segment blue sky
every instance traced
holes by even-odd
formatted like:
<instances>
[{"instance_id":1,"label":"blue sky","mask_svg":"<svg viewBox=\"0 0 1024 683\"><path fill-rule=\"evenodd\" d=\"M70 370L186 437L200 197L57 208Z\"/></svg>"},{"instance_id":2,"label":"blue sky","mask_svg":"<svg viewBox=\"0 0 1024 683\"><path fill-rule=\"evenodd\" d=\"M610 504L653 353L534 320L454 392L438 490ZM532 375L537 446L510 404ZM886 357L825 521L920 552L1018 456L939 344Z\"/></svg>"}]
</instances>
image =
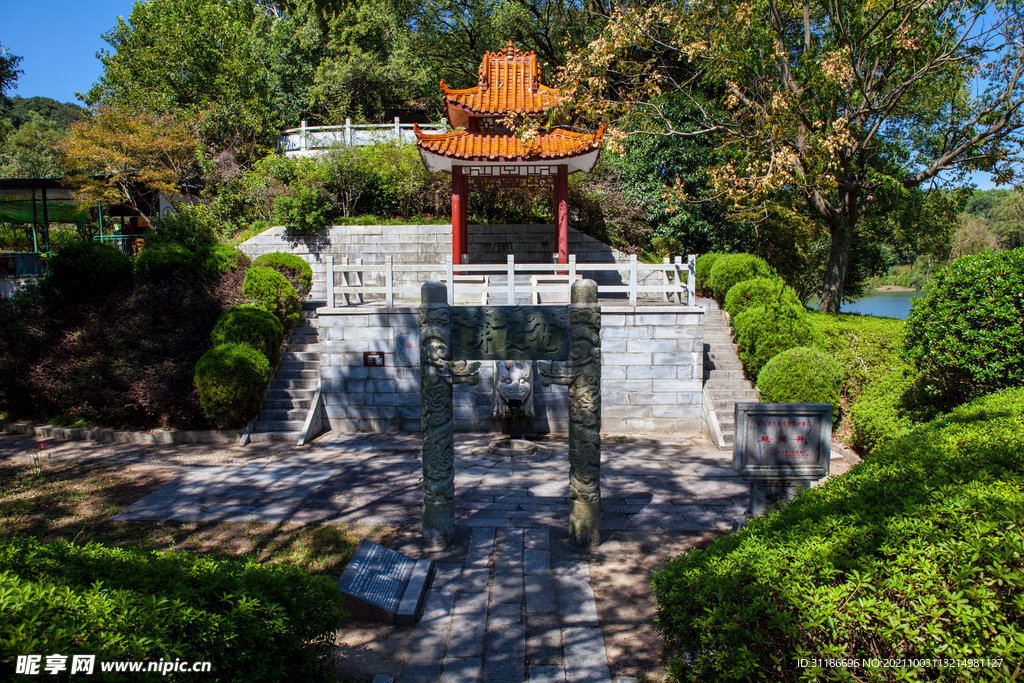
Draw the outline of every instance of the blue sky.
<instances>
[{"instance_id":1,"label":"blue sky","mask_svg":"<svg viewBox=\"0 0 1024 683\"><path fill-rule=\"evenodd\" d=\"M100 35L114 27L118 15L128 17L134 4L133 0L0 0L0 42L13 54L23 57L20 67L22 71L15 89L8 93L24 97L45 96L64 102L76 102L75 93L85 93L103 72L101 64L94 54L107 45Z\"/></svg>"}]
</instances>

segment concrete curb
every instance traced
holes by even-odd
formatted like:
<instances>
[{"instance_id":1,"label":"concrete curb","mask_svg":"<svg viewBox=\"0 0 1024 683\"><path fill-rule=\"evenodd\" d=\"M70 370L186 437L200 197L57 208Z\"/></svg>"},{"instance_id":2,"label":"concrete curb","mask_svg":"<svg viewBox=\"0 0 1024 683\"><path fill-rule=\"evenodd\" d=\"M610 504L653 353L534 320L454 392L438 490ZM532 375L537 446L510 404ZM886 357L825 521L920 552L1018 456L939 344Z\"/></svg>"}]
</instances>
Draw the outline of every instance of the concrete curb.
<instances>
[{"instance_id":1,"label":"concrete curb","mask_svg":"<svg viewBox=\"0 0 1024 683\"><path fill-rule=\"evenodd\" d=\"M833 441L830 445L831 450L841 455L849 462L854 465L862 462L862 458L854 452L834 442Z\"/></svg>"},{"instance_id":2,"label":"concrete curb","mask_svg":"<svg viewBox=\"0 0 1024 683\"><path fill-rule=\"evenodd\" d=\"M238 443L242 430L174 431L148 432L137 432L98 428L66 428L30 422L0 422L0 433L27 436L33 436L58 440L135 444L216 444L233 445Z\"/></svg>"}]
</instances>

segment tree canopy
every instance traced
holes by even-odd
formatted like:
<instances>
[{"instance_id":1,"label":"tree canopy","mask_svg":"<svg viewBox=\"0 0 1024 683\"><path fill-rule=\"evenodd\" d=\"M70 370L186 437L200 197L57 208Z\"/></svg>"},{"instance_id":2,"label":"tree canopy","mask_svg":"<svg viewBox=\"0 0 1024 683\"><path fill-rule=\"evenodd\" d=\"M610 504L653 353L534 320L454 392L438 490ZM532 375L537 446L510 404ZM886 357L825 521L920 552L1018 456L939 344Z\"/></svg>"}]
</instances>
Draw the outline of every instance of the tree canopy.
<instances>
[{"instance_id":1,"label":"tree canopy","mask_svg":"<svg viewBox=\"0 0 1024 683\"><path fill-rule=\"evenodd\" d=\"M965 0L826 0L793 5L771 0L740 0L729 2L660 3L618 11L602 34L572 60L565 77L580 82L585 111L618 120L626 128L680 136L709 135L717 141L722 160L708 171L717 193L740 207L764 207L781 193L793 193L829 227L830 249L822 294L823 309L838 311L851 252L862 221L901 200L913 200L913 192L963 178L973 169L995 171L1000 182L1012 180L1020 149L1017 133L1022 127L1024 53L1018 4ZM662 106L666 92L689 93L696 113L684 120L673 119Z\"/></svg>"}]
</instances>

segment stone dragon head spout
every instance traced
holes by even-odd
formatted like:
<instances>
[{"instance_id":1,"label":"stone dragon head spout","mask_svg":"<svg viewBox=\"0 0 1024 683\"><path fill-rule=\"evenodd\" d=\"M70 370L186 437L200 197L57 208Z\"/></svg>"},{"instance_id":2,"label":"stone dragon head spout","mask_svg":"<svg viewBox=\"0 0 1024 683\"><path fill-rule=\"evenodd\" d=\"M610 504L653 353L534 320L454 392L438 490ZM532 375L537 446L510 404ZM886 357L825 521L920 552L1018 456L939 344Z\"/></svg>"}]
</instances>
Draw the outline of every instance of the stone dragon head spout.
<instances>
[{"instance_id":1,"label":"stone dragon head spout","mask_svg":"<svg viewBox=\"0 0 1024 683\"><path fill-rule=\"evenodd\" d=\"M496 361L494 409L493 417L500 419L522 421L534 418L533 364L531 361Z\"/></svg>"}]
</instances>

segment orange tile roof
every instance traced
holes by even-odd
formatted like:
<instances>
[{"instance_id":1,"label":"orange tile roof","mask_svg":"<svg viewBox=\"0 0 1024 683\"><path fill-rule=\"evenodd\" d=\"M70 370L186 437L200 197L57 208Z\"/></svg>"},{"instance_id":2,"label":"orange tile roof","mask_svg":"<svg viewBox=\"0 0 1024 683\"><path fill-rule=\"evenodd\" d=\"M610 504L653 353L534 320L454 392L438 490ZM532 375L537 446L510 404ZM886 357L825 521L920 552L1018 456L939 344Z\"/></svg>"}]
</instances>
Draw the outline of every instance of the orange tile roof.
<instances>
[{"instance_id":1,"label":"orange tile roof","mask_svg":"<svg viewBox=\"0 0 1024 683\"><path fill-rule=\"evenodd\" d=\"M603 124L596 133L588 134L557 128L540 134L527 146L514 135L506 135L473 133L463 130L439 134L427 134L414 127L419 149L437 155L456 159L478 161L524 161L546 159L554 160L578 156L598 149L604 128Z\"/></svg>"},{"instance_id":2,"label":"orange tile roof","mask_svg":"<svg viewBox=\"0 0 1024 683\"><path fill-rule=\"evenodd\" d=\"M567 97L563 93L540 83L540 69L535 52L523 52L514 47L511 40L506 48L497 52L487 52L480 65L478 86L472 88L458 89L448 88L442 79L440 84L445 96L446 105L462 108L479 115L488 115L509 113L540 114L547 108L557 105Z\"/></svg>"}]
</instances>

